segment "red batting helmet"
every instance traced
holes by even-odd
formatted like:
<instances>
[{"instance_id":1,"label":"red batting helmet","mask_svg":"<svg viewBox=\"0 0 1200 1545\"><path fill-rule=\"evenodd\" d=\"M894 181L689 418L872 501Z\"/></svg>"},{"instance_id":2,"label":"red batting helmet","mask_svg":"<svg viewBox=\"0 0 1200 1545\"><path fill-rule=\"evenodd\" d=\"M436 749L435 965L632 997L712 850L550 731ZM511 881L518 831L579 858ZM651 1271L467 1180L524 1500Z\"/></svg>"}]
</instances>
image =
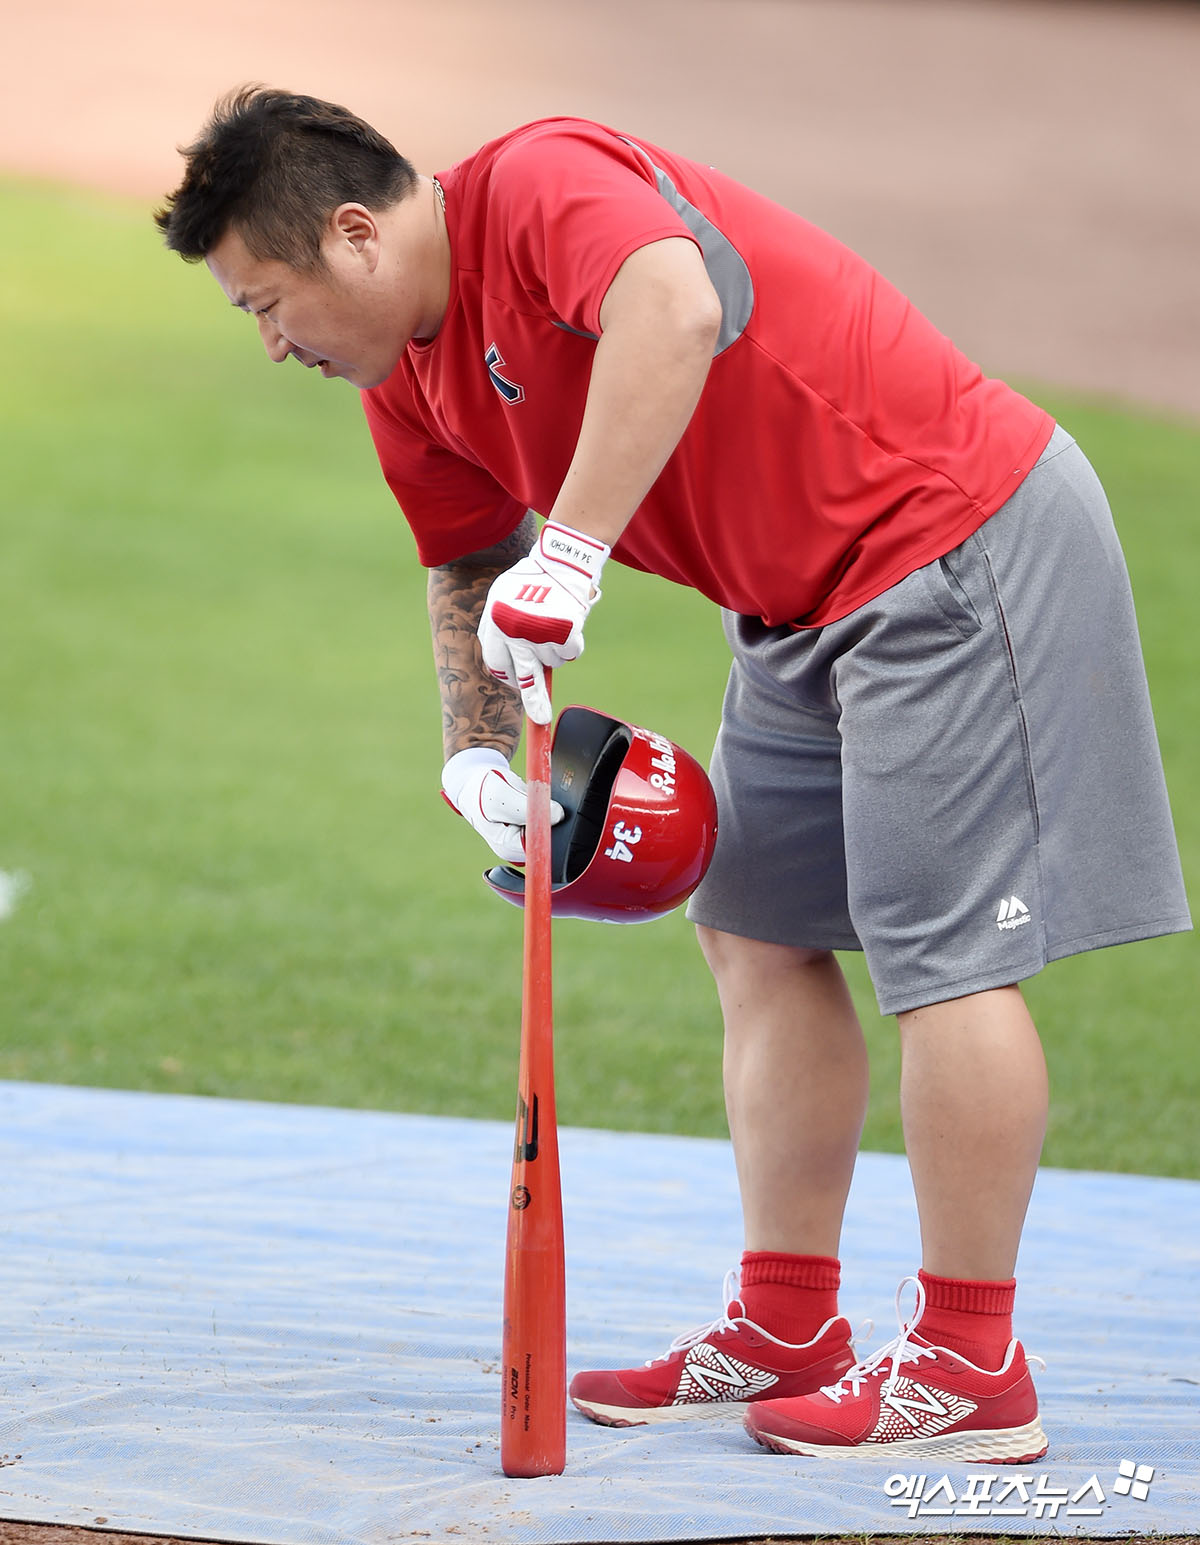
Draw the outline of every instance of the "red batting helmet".
<instances>
[{"instance_id":1,"label":"red batting helmet","mask_svg":"<svg viewBox=\"0 0 1200 1545\"><path fill-rule=\"evenodd\" d=\"M559 714L552 745L551 795L567 813L551 832L551 914L610 922L642 922L664 914L681 904L699 884L712 858L717 822L715 797L706 773L696 760L666 737L576 704ZM524 873L518 868L500 864L483 876L496 892L517 906L524 903Z\"/></svg>"}]
</instances>

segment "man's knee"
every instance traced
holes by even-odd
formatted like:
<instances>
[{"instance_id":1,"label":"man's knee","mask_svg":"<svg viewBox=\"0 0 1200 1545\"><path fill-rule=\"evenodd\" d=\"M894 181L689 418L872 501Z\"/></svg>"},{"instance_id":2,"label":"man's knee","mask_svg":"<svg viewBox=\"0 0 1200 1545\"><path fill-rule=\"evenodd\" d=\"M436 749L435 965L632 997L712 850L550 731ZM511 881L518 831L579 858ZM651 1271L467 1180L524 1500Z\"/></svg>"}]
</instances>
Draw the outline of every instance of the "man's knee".
<instances>
[{"instance_id":1,"label":"man's knee","mask_svg":"<svg viewBox=\"0 0 1200 1545\"><path fill-rule=\"evenodd\" d=\"M706 961L718 984L733 983L742 980L765 987L771 980L787 976L815 965L823 965L832 959L832 951L776 944L727 933L697 924L697 936Z\"/></svg>"},{"instance_id":2,"label":"man's knee","mask_svg":"<svg viewBox=\"0 0 1200 1545\"><path fill-rule=\"evenodd\" d=\"M974 993L936 1000L898 1013L896 1019L902 1035L911 1029L929 1029L938 1032L957 1027L968 1027L1004 1021L1015 1014L1023 1020L1029 1017L1019 983L1012 983Z\"/></svg>"}]
</instances>

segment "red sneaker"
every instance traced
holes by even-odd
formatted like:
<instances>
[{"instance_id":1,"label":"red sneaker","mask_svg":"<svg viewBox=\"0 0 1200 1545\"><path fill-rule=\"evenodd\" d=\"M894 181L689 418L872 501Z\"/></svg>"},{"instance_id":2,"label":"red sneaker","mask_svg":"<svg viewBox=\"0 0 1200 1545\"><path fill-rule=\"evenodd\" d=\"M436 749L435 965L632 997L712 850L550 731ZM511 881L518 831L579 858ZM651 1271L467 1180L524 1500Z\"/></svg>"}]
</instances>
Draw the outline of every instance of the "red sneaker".
<instances>
[{"instance_id":1,"label":"red sneaker","mask_svg":"<svg viewBox=\"0 0 1200 1545\"><path fill-rule=\"evenodd\" d=\"M1002 1367L994 1372L980 1369L959 1354L930 1344L914 1332L924 1307L924 1290L916 1278L907 1278L897 1293L897 1307L906 1282L917 1283L917 1310L910 1321L901 1320L900 1336L816 1394L764 1401L747 1411L745 1427L760 1444L778 1452L833 1458L877 1454L888 1458L1008 1464L1031 1462L1047 1453L1048 1444L1039 1421L1037 1397L1020 1342L1011 1341Z\"/></svg>"},{"instance_id":2,"label":"red sneaker","mask_svg":"<svg viewBox=\"0 0 1200 1545\"><path fill-rule=\"evenodd\" d=\"M579 1411L600 1424L619 1427L730 1414L768 1396L799 1396L816 1390L854 1365L849 1323L843 1318L830 1319L810 1342L797 1345L781 1341L741 1315L742 1304L735 1296L737 1274L726 1276L726 1310L721 1318L675 1339L665 1354L636 1369L580 1372L571 1381L569 1396Z\"/></svg>"}]
</instances>

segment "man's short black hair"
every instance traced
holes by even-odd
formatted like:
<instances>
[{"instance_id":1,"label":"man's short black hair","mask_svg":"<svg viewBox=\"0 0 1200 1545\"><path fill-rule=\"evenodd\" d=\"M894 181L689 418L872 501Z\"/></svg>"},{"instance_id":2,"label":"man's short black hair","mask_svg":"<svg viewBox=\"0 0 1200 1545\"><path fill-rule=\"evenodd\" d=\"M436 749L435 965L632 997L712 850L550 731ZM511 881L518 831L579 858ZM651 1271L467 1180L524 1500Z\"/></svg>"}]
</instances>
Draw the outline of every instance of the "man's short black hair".
<instances>
[{"instance_id":1,"label":"man's short black hair","mask_svg":"<svg viewBox=\"0 0 1200 1545\"><path fill-rule=\"evenodd\" d=\"M280 260L303 272L322 267L321 241L329 218L340 205L353 201L375 211L395 205L412 191L418 178L414 168L380 133L346 109L320 99L259 86L245 86L220 99L197 141L181 150L187 162L184 180L154 217L169 249L194 262L203 259L232 227L237 230L253 257Z\"/></svg>"}]
</instances>

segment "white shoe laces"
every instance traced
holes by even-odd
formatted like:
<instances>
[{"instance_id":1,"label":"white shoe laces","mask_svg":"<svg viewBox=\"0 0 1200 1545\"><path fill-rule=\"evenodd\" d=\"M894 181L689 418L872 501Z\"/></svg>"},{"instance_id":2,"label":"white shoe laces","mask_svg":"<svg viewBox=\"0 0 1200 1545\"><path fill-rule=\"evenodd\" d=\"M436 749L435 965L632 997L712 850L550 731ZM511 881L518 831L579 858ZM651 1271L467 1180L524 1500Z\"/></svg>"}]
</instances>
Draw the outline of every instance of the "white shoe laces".
<instances>
[{"instance_id":1,"label":"white shoe laces","mask_svg":"<svg viewBox=\"0 0 1200 1545\"><path fill-rule=\"evenodd\" d=\"M885 1392L893 1387L900 1376L899 1370L902 1364L924 1358L937 1359L936 1350L911 1341L909 1336L921 1319L925 1305L925 1293L923 1285L917 1277L905 1277L896 1291L896 1310L899 1334L864 1361L857 1363L834 1385L822 1387L821 1393L836 1404L847 1394L856 1396L865 1380L880 1374L890 1360L890 1368L883 1386ZM916 1288L917 1298L914 1313L906 1320L900 1307L905 1287L910 1283Z\"/></svg>"},{"instance_id":2,"label":"white shoe laces","mask_svg":"<svg viewBox=\"0 0 1200 1545\"><path fill-rule=\"evenodd\" d=\"M675 1353L686 1350L713 1335L735 1328L737 1322L728 1312L735 1302L741 1306L738 1296L740 1289L740 1268L733 1268L726 1272L723 1283L723 1295L725 1310L721 1316L690 1331L684 1332L673 1340L665 1353L646 1362L645 1366L650 1367L657 1363L669 1360Z\"/></svg>"}]
</instances>

